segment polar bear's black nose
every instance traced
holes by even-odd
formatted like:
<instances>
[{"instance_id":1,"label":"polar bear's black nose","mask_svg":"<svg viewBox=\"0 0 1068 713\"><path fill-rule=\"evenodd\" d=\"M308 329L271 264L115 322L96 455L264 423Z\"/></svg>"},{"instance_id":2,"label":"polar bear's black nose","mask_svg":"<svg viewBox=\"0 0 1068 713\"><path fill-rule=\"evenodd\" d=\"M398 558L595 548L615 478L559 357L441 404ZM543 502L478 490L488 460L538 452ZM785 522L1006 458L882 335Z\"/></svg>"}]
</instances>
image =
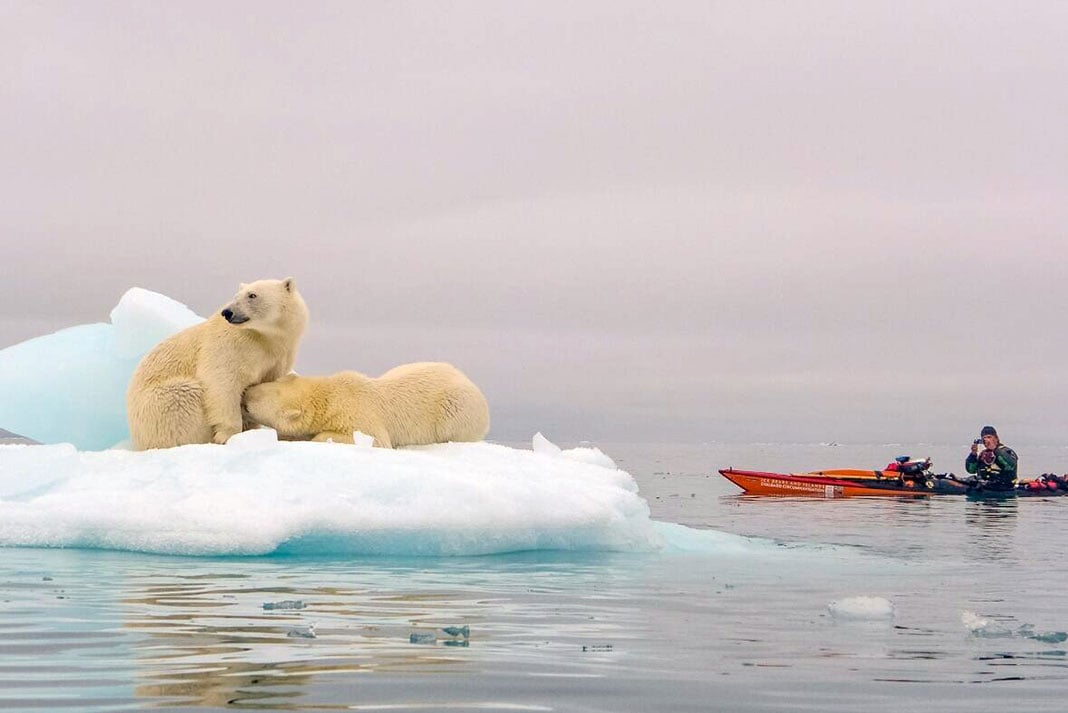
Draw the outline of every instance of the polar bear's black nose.
<instances>
[{"instance_id":1,"label":"polar bear's black nose","mask_svg":"<svg viewBox=\"0 0 1068 713\"><path fill-rule=\"evenodd\" d=\"M244 314L236 312L230 308L226 308L221 311L221 315L226 319L228 323L235 325L243 324L249 321L249 317Z\"/></svg>"}]
</instances>

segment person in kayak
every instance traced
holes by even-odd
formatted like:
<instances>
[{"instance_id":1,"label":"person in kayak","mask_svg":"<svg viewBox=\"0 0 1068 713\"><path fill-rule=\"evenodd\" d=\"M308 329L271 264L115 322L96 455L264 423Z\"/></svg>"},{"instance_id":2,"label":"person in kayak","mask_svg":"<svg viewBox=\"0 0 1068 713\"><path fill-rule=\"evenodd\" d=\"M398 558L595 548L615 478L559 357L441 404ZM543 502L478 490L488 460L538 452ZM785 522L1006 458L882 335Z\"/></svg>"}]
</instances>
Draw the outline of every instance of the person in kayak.
<instances>
[{"instance_id":1,"label":"person in kayak","mask_svg":"<svg viewBox=\"0 0 1068 713\"><path fill-rule=\"evenodd\" d=\"M1001 443L995 428L988 425L981 429L981 439L974 442L965 462L965 469L969 473L977 476L978 485L988 491L1007 491L1016 488L1018 456L1011 448ZM979 449L981 442L984 448L980 453Z\"/></svg>"}]
</instances>

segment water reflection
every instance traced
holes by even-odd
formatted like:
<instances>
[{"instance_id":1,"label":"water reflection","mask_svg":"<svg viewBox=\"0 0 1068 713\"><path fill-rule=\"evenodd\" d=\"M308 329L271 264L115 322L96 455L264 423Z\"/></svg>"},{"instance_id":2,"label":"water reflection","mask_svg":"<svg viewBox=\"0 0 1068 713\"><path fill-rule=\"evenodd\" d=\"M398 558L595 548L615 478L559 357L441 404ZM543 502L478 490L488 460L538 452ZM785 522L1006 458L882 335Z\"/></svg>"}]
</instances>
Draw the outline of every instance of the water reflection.
<instances>
[{"instance_id":1,"label":"water reflection","mask_svg":"<svg viewBox=\"0 0 1068 713\"><path fill-rule=\"evenodd\" d=\"M149 579L122 601L128 613L123 627L141 633L143 642L135 649L141 681L135 688L138 697L178 700L187 705L218 707L255 701L275 708L299 695L304 684L317 674L362 673L378 670L434 672L466 665L464 658L449 654L452 638L444 632L429 645L411 646L412 632L432 632L461 620L465 625L475 617L465 598L445 592L378 593L362 589L334 586L289 587L259 586L251 577L218 578L213 581L172 576L162 584ZM265 610L263 605L280 599L306 602L301 609ZM314 637L292 635L294 631L314 631Z\"/></svg>"},{"instance_id":2,"label":"water reflection","mask_svg":"<svg viewBox=\"0 0 1068 713\"><path fill-rule=\"evenodd\" d=\"M614 658L612 642L630 636L611 622L627 609L625 588L611 591L620 577L630 581L629 569L617 569L606 556L595 566L586 566L577 555L568 562L522 561L522 557L494 562L422 563L414 568L361 565L291 561L275 566L243 568L249 575L215 574L188 576L172 573L129 578L123 600L124 629L138 636L133 650L138 674L135 695L165 705L173 703L210 707L255 703L257 708L320 708L304 700L325 680L365 680L354 674L473 674L488 659L538 662L568 639L567 650L588 654L578 665L586 674L599 658ZM314 637L294 637L292 631L310 631Z\"/></svg>"},{"instance_id":3,"label":"water reflection","mask_svg":"<svg viewBox=\"0 0 1068 713\"><path fill-rule=\"evenodd\" d=\"M972 535L966 540L974 548L976 556L991 560L1007 560L1016 558L1015 543L1015 531L1018 519L1019 500L1015 497L968 500L965 506L965 522Z\"/></svg>"}]
</instances>

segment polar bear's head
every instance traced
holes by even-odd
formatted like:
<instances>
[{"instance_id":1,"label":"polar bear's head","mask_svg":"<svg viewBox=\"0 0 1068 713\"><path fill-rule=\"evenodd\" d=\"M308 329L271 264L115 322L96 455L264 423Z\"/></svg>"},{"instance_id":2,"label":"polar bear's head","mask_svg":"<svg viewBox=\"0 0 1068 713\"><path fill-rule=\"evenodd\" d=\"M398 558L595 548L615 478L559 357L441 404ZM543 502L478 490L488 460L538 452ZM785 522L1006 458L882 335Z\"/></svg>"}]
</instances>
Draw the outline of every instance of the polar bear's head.
<instances>
[{"instance_id":1,"label":"polar bear's head","mask_svg":"<svg viewBox=\"0 0 1068 713\"><path fill-rule=\"evenodd\" d=\"M308 311L303 299L296 288L294 279L290 277L283 280L266 279L247 284L242 283L232 302L225 306L219 313L229 323L238 327L267 332L278 331L302 333L308 318Z\"/></svg>"},{"instance_id":2,"label":"polar bear's head","mask_svg":"<svg viewBox=\"0 0 1068 713\"><path fill-rule=\"evenodd\" d=\"M258 423L275 429L281 436L293 438L308 437L315 434L312 425L318 405L316 379L290 374L279 379L252 386L246 389L244 396L244 407L250 417Z\"/></svg>"}]
</instances>

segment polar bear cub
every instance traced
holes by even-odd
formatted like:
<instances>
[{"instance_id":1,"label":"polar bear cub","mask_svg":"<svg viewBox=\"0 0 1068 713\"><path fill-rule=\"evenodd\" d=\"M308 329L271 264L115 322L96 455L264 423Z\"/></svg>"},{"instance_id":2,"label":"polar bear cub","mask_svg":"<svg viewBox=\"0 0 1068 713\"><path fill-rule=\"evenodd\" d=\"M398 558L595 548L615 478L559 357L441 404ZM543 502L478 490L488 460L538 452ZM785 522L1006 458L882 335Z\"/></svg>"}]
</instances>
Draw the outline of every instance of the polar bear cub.
<instances>
[{"instance_id":1,"label":"polar bear cub","mask_svg":"<svg viewBox=\"0 0 1068 713\"><path fill-rule=\"evenodd\" d=\"M282 438L353 443L353 431L359 431L374 438L374 444L383 448L450 442L468 442L481 440L489 430L489 407L481 391L461 371L447 363L426 362L401 365L375 379L351 370L324 377L303 377L292 375L251 387L245 392L245 407L253 420L275 429Z\"/></svg>"},{"instance_id":2,"label":"polar bear cub","mask_svg":"<svg viewBox=\"0 0 1068 713\"><path fill-rule=\"evenodd\" d=\"M242 395L247 386L279 378L292 370L299 342L308 321L308 310L291 277L284 280L263 280L241 285L232 302L203 322L179 332L154 347L139 363L128 386L126 399L127 415L133 447L138 450L169 447L198 443L224 443L243 428Z\"/></svg>"}]
</instances>

